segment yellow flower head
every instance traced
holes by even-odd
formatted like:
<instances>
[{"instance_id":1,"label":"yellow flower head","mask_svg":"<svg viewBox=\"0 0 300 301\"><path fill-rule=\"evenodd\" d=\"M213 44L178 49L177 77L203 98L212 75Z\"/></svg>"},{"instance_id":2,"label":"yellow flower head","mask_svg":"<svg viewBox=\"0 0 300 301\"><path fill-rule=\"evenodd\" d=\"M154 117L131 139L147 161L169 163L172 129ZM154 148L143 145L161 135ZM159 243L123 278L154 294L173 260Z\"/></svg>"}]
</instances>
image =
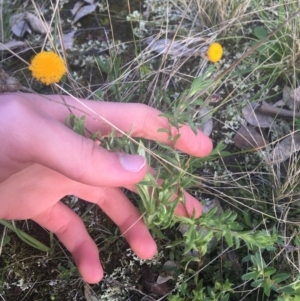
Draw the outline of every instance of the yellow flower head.
<instances>
[{"instance_id":1,"label":"yellow flower head","mask_svg":"<svg viewBox=\"0 0 300 301\"><path fill-rule=\"evenodd\" d=\"M209 47L207 53L208 60L214 63L218 62L222 57L223 51L223 50L222 46L218 43L212 43Z\"/></svg>"},{"instance_id":2,"label":"yellow flower head","mask_svg":"<svg viewBox=\"0 0 300 301\"><path fill-rule=\"evenodd\" d=\"M47 51L43 51L35 55L30 64L28 69L32 71L32 76L36 79L47 85L59 82L64 74L66 73L66 67L63 60L59 55L52 51L48 52Z\"/></svg>"}]
</instances>

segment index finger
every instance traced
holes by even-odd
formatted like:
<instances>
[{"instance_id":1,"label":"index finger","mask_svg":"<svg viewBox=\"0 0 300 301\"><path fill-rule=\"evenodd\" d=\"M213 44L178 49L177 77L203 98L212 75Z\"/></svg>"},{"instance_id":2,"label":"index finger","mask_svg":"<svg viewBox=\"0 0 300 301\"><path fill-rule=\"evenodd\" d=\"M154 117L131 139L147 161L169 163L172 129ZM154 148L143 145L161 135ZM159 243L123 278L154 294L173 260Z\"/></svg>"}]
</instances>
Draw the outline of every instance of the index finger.
<instances>
[{"instance_id":1,"label":"index finger","mask_svg":"<svg viewBox=\"0 0 300 301\"><path fill-rule=\"evenodd\" d=\"M144 138L160 142L174 147L179 150L192 155L202 157L207 156L211 151L213 146L211 140L205 134L198 130L196 135L189 126L183 125L178 129L170 125L167 118L160 116L162 113L158 110L143 104L133 103L120 103L96 101L90 101L82 99L76 100L69 96L51 95L47 95L45 99L38 95L31 95L29 100L37 104L39 108L49 115L63 123L64 123L66 118L70 113L66 106L63 106L64 102L73 107L78 109L72 109L76 115L80 117L84 115L83 111L87 113L91 116L86 118L86 127L92 132L100 131L103 136L107 135L114 129L104 121L108 121L118 129L129 134L133 137L137 137ZM175 137L180 134L174 146L171 137ZM159 131L161 129L169 130L169 133ZM47 101L47 99L53 100L56 102ZM90 108L90 111L86 108Z\"/></svg>"}]
</instances>

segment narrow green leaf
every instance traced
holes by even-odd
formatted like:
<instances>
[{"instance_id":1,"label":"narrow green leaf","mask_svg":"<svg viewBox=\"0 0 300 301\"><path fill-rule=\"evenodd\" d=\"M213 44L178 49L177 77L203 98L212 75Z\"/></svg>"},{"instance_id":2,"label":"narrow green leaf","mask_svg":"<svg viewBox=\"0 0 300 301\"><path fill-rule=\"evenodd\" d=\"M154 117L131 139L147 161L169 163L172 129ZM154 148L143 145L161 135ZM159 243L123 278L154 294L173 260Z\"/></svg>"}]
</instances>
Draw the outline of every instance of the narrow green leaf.
<instances>
[{"instance_id":1,"label":"narrow green leaf","mask_svg":"<svg viewBox=\"0 0 300 301\"><path fill-rule=\"evenodd\" d=\"M265 295L269 296L268 297L270 296L271 286L271 282L269 278L268 278L264 280L263 287Z\"/></svg>"},{"instance_id":2,"label":"narrow green leaf","mask_svg":"<svg viewBox=\"0 0 300 301\"><path fill-rule=\"evenodd\" d=\"M257 280L252 282L251 285L253 287L257 287L261 286L262 282L263 284L263 279L259 279Z\"/></svg>"},{"instance_id":3,"label":"narrow green leaf","mask_svg":"<svg viewBox=\"0 0 300 301\"><path fill-rule=\"evenodd\" d=\"M233 242L232 235L230 231L225 231L224 237L226 242L227 243L229 247L232 247L233 246Z\"/></svg>"},{"instance_id":4,"label":"narrow green leaf","mask_svg":"<svg viewBox=\"0 0 300 301\"><path fill-rule=\"evenodd\" d=\"M294 242L297 247L300 247L300 234L297 234L294 239Z\"/></svg>"},{"instance_id":5,"label":"narrow green leaf","mask_svg":"<svg viewBox=\"0 0 300 301\"><path fill-rule=\"evenodd\" d=\"M208 67L204 74L198 77L193 80L192 85L189 92L189 96L192 96L208 87L212 82L213 80L213 78L211 78L211 75L214 71L216 66L212 65Z\"/></svg>"},{"instance_id":6,"label":"narrow green leaf","mask_svg":"<svg viewBox=\"0 0 300 301\"><path fill-rule=\"evenodd\" d=\"M229 294L227 294L223 296L221 300L222 301L228 301L229 299Z\"/></svg>"},{"instance_id":7,"label":"narrow green leaf","mask_svg":"<svg viewBox=\"0 0 300 301\"><path fill-rule=\"evenodd\" d=\"M74 123L72 127L73 127L74 132L75 132L83 136L85 136L85 116L83 116L79 118L78 119L75 115L75 118L73 122Z\"/></svg>"},{"instance_id":8,"label":"narrow green leaf","mask_svg":"<svg viewBox=\"0 0 300 301\"><path fill-rule=\"evenodd\" d=\"M264 276L269 276L275 273L276 271L276 269L272 267L266 267L264 270Z\"/></svg>"},{"instance_id":9,"label":"narrow green leaf","mask_svg":"<svg viewBox=\"0 0 300 301\"><path fill-rule=\"evenodd\" d=\"M95 60L97 60L97 63L102 71L108 74L110 71L110 67L108 62L109 61L105 59L104 63L100 57L99 57Z\"/></svg>"},{"instance_id":10,"label":"narrow green leaf","mask_svg":"<svg viewBox=\"0 0 300 301\"><path fill-rule=\"evenodd\" d=\"M241 276L242 280L248 280L252 279L256 280L258 278L259 274L257 271L253 271L248 273L247 273L243 275L242 274L242 278Z\"/></svg>"},{"instance_id":11,"label":"narrow green leaf","mask_svg":"<svg viewBox=\"0 0 300 301\"><path fill-rule=\"evenodd\" d=\"M287 286L286 287L278 288L277 291L279 293L291 294L295 294L295 289L291 288L293 287ZM298 298L297 300L300 301L300 296L299 295L295 297L299 297ZM296 298L295 300L296 301Z\"/></svg>"},{"instance_id":12,"label":"narrow green leaf","mask_svg":"<svg viewBox=\"0 0 300 301\"><path fill-rule=\"evenodd\" d=\"M256 26L253 31L253 33L257 39L258 38L260 40L266 37L268 33L266 29L264 27L260 26Z\"/></svg>"},{"instance_id":13,"label":"narrow green leaf","mask_svg":"<svg viewBox=\"0 0 300 301\"><path fill-rule=\"evenodd\" d=\"M191 128L194 134L197 135L197 129L192 119L188 116L188 120L187 120L189 125Z\"/></svg>"},{"instance_id":14,"label":"narrow green leaf","mask_svg":"<svg viewBox=\"0 0 300 301\"><path fill-rule=\"evenodd\" d=\"M48 252L50 251L50 248L45 245L25 232L16 227L15 223L13 220L11 223L7 221L3 220L0 220L0 223L16 233L19 238L27 244L34 248L35 248L41 251Z\"/></svg>"},{"instance_id":15,"label":"narrow green leaf","mask_svg":"<svg viewBox=\"0 0 300 301\"><path fill-rule=\"evenodd\" d=\"M252 228L252 225L250 217L250 212L246 211L242 211L245 223L246 223L246 225Z\"/></svg>"},{"instance_id":16,"label":"narrow green leaf","mask_svg":"<svg viewBox=\"0 0 300 301\"><path fill-rule=\"evenodd\" d=\"M165 235L157 228L158 227L153 226L151 228L151 232L152 230L154 234L161 239L166 239Z\"/></svg>"},{"instance_id":17,"label":"narrow green leaf","mask_svg":"<svg viewBox=\"0 0 300 301\"><path fill-rule=\"evenodd\" d=\"M10 242L10 238L11 240L10 236L6 235L5 235L4 239L1 235L0 238L1 243L2 241L2 247L3 247Z\"/></svg>"},{"instance_id":18,"label":"narrow green leaf","mask_svg":"<svg viewBox=\"0 0 300 301\"><path fill-rule=\"evenodd\" d=\"M277 274L272 277L272 281L275 283L279 283L289 278L290 276L290 274L286 273L279 273Z\"/></svg>"}]
</instances>

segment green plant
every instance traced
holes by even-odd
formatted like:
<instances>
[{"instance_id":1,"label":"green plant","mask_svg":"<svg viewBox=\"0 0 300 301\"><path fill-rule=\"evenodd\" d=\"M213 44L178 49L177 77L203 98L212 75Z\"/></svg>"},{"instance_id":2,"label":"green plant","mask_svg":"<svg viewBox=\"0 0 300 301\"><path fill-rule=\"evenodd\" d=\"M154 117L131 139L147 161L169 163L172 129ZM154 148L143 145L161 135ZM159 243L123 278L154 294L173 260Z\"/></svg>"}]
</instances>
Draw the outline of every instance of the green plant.
<instances>
[{"instance_id":1,"label":"green plant","mask_svg":"<svg viewBox=\"0 0 300 301\"><path fill-rule=\"evenodd\" d=\"M134 95L126 93L133 85L130 83L123 82L123 75L121 63L121 56L113 55L109 58L104 58L104 59L100 57L96 58L97 64L102 72L108 75L107 76L108 88L105 93L101 90L97 91L96 96L100 98L114 99L120 102L127 102L131 101Z\"/></svg>"},{"instance_id":2,"label":"green plant","mask_svg":"<svg viewBox=\"0 0 300 301\"><path fill-rule=\"evenodd\" d=\"M76 133L101 141L101 146L111 151L122 151L144 155L157 172L149 175L136 186L140 199L126 191L127 196L138 204L144 219L151 230L165 259L173 260L177 266L175 275L168 285L174 289L167 296L169 301L256 300L299 301L300 286L298 257L300 242L298 233L299 207L299 154L291 157L286 174L282 174L282 167L265 162L273 147L252 153L245 151L237 151L230 140L243 122L241 108L248 102L281 98L283 84L292 83L293 88L297 86L299 66L299 16L292 16L299 8L299 2L290 0L270 1L156 1L144 0L143 12L134 1L128 1L129 9L121 4L111 6L107 13L97 11L82 21L82 31L88 31L88 42L78 30L77 44L90 43L96 34L97 42L105 36L109 53L85 61L88 51L79 54L82 64L76 65L73 49L63 54L69 60L71 87L64 83L64 87L74 95L83 89L86 95L95 95L95 99L115 100L121 102L138 101L163 111L162 117L168 118L170 124L178 128L184 123L188 123L194 132L209 118L213 118L213 131L211 135L215 145L213 152L206 158L191 157L159 143L132 139L129 132L121 138L114 130L105 138L99 133L89 133L85 125L85 118L71 114L66 122ZM64 287L61 293L53 294L74 300L78 297L67 295L66 291L75 291L79 298L82 290L75 266L70 263L69 255L60 253L63 248L56 248L55 259L60 261L53 267L48 259L43 263L46 276L40 274L35 270L30 266L19 251L24 247L11 235L10 243L3 239L1 294L15 294L16 283L24 281L24 275L28 275L28 283L34 283L34 289L23 288L28 299L36 291L43 295L43 283L47 284L52 277L59 278ZM126 268L133 263L114 250L117 243L124 247L119 233L99 211L96 206L73 207L83 218L89 231L101 249L104 267L109 277L120 265L125 272L129 283L132 279L132 287L124 289L118 300L129 298L136 287L135 277L129 271L142 273L137 263L132 270ZM189 49L201 49L217 39L226 51L220 63L213 65L199 57L161 56L149 52L143 40L149 36L159 39L173 39L188 45ZM174 217L175 206L186 201L182 190L187 190L205 206L207 199L218 198L224 211L217 215L216 208L198 218ZM63 23L58 29L59 6L44 16L47 21L53 18L54 34L48 33L46 39L56 45L56 40L62 33L71 29L70 24ZM127 14L134 15L135 9L139 17L135 20L130 19L130 30L123 42L129 49L125 53L112 51L116 38L123 35ZM34 241L9 222L10 231L14 231L30 245L38 246L39 242ZM95 295L104 300L104 289L114 289L105 283L90 288ZM17 70L12 67L20 56L16 50L16 55L3 55L11 73ZM277 131L283 123L278 117L272 130L258 129L267 136ZM10 33L8 18L2 20L3 31L7 41ZM169 134L170 144L175 143L179 136L172 137L170 128L162 128L158 131ZM29 37L27 41L32 49L44 45L44 40L37 42ZM293 130L299 128L299 120L284 121ZM210 102L210 96L220 92L219 103ZM103 29L96 28L98 34L88 30L95 24L103 24ZM204 106L208 113L199 119L197 113ZM17 65L18 75L22 75L23 66ZM178 231L181 226L188 227L185 233ZM135 33L146 35L137 40ZM66 7L61 12L71 15ZM94 91L94 84L102 88ZM50 233L51 249L54 243ZM90 79L97 77L97 84ZM56 282L53 291L60 286ZM35 275L30 275L28 271L34 271ZM42 250L50 250L43 245ZM154 264L148 260L149 267ZM131 298L141 299L139 295Z\"/></svg>"},{"instance_id":3,"label":"green plant","mask_svg":"<svg viewBox=\"0 0 300 301\"><path fill-rule=\"evenodd\" d=\"M11 8L10 1L5 0L0 3L0 36L1 40L0 41L1 43L5 43L8 39L10 34L9 29L9 21L11 14Z\"/></svg>"},{"instance_id":4,"label":"green plant","mask_svg":"<svg viewBox=\"0 0 300 301\"><path fill-rule=\"evenodd\" d=\"M179 129L181 124L189 124L196 135L197 130L197 126L194 121L197 110L197 108L206 106L205 101L206 97L212 92L217 83L215 80L216 74L216 67L212 65L207 67L203 73L193 79L190 86L188 87L179 95L175 101L167 103L171 108L170 112L161 114L161 116L168 118L170 124ZM211 117L211 112L203 117L201 121L204 122ZM159 129L159 131L168 133L170 129ZM206 92L206 94L203 94L203 90L207 90L205 89L209 88ZM172 137L175 141L179 137Z\"/></svg>"},{"instance_id":5,"label":"green plant","mask_svg":"<svg viewBox=\"0 0 300 301\"><path fill-rule=\"evenodd\" d=\"M259 60L261 64L260 69L267 73L274 72L276 77L281 77L285 80L289 80L289 78L295 71L297 72L300 60L297 36L298 36L299 30L298 25L300 21L299 16L286 24L274 35L266 42L257 49ZM257 3L258 10L257 13L259 17L260 24L254 27L253 34L256 43L264 38L281 23L289 17L292 11L296 11L300 8L298 2L280 0L278 5L265 9Z\"/></svg>"},{"instance_id":6,"label":"green plant","mask_svg":"<svg viewBox=\"0 0 300 301\"><path fill-rule=\"evenodd\" d=\"M203 280L200 280L192 291L192 293L190 299L192 301L196 301L200 300L205 301L228 301L230 297L230 292L233 292L233 289L231 288L233 284L227 281L226 280L224 284L217 282L216 281L213 287L207 286L208 287L203 287ZM180 294L176 294L174 295L170 295L168 298L169 301L184 301L185 299L186 298L180 296Z\"/></svg>"},{"instance_id":7,"label":"green plant","mask_svg":"<svg viewBox=\"0 0 300 301\"><path fill-rule=\"evenodd\" d=\"M269 297L272 291L277 293L277 300L300 300L300 292L297 292L293 287L293 285L289 285L290 281L289 282L285 281L291 278L291 273L277 272L276 268L267 265L262 256L262 253L256 252L255 254L247 256L242 260L245 262L250 262L253 264L247 269L251 271L242 276L242 279L246 281L249 280L254 280L251 282L251 286L258 289L262 288L265 295Z\"/></svg>"},{"instance_id":8,"label":"green plant","mask_svg":"<svg viewBox=\"0 0 300 301\"><path fill-rule=\"evenodd\" d=\"M41 251L49 253L51 250L51 249L27 233L19 229L16 225L14 221L10 222L4 220L0 220L0 224L4 225L6 227L11 230L23 241L27 244Z\"/></svg>"},{"instance_id":9,"label":"green plant","mask_svg":"<svg viewBox=\"0 0 300 301\"><path fill-rule=\"evenodd\" d=\"M59 264L57 267L58 271L59 271L59 275L56 277L60 280L68 280L73 277L76 276L78 277L78 271L76 266L74 265L69 261L68 260L67 267L62 266L64 265Z\"/></svg>"}]
</instances>

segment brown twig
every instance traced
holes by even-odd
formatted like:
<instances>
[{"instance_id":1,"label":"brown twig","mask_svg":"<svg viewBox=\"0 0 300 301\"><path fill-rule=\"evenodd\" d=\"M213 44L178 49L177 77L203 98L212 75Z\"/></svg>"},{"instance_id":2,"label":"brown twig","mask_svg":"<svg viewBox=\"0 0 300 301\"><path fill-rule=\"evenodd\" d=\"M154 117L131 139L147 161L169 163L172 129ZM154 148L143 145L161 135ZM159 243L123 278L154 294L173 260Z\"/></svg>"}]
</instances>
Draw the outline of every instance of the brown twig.
<instances>
[{"instance_id":1,"label":"brown twig","mask_svg":"<svg viewBox=\"0 0 300 301\"><path fill-rule=\"evenodd\" d=\"M255 111L261 113L265 115L278 116L279 116L287 118L292 118L297 117L295 118L300 118L300 113L298 112L293 111L285 109L278 107L278 108L263 101L261 105L259 105L255 108L254 106L254 109Z\"/></svg>"}]
</instances>

